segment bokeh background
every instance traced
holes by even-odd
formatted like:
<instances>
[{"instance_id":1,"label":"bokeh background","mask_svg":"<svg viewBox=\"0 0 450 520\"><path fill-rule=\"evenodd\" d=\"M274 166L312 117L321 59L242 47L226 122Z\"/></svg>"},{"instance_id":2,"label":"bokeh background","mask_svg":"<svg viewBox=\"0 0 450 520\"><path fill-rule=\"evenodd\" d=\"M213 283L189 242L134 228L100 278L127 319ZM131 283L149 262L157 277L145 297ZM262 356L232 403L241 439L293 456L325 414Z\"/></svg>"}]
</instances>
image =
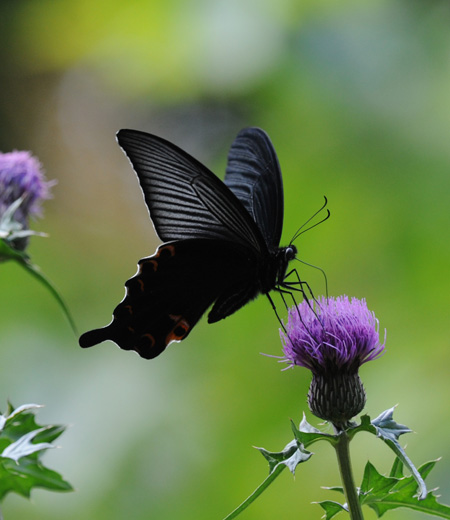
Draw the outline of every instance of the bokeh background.
<instances>
[{"instance_id":1,"label":"bokeh background","mask_svg":"<svg viewBox=\"0 0 450 520\"><path fill-rule=\"evenodd\" d=\"M30 149L42 160L49 179L57 179L52 199L45 204L45 218L32 225L51 237L32 239L28 252L64 295L81 332L108 323L139 258L152 254L158 243L133 172L115 141L115 131L128 127L152 132L177 143L222 176L229 146L240 128L257 124L269 133L279 156L285 184L284 244L320 206L326 194L332 215L328 221L297 240L300 259L324 268L328 276L330 294L365 297L387 332L387 354L360 370L368 395L366 411L373 416L398 403L396 419L418 432L404 438L410 456L417 464L443 456L430 480L430 487L440 486L442 501L450 503L449 317L450 69L450 4L445 0L341 0L178 0L154 1L19 0L0 4L0 150ZM0 409L5 410L7 398L16 405L33 402L47 405L38 415L41 422L71 425L59 441L61 448L47 453L44 460L74 485L75 493L57 494L35 489L31 502L11 494L2 506L5 519L222 519L265 478L268 466L252 445L279 451L292 437L288 419L301 420L310 374L302 369L283 371L275 359L259 354L281 355L276 320L266 299L261 297L227 320L210 326L203 319L185 342L171 345L161 357L147 362L108 343L83 352L54 300L35 280L13 263L0 265ZM322 512L312 501L341 498L319 487L339 484L334 455L329 447L319 444L311 461L299 468L295 479L286 471L242 517L248 519L318 519ZM352 446L357 481L368 458L384 473L389 470L394 455L372 436L359 435ZM324 290L322 277L313 269L301 266L300 273L320 295ZM390 516L403 519L422 516L398 510Z\"/></svg>"}]
</instances>

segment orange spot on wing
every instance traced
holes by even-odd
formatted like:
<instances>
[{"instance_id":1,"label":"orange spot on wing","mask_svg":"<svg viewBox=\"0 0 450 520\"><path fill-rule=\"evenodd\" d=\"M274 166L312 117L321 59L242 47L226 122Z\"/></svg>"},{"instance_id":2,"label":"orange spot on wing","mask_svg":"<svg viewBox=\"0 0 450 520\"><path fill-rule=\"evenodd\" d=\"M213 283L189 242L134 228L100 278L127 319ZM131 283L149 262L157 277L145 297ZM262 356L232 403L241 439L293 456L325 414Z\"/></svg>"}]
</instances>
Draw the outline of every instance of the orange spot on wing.
<instances>
[{"instance_id":1,"label":"orange spot on wing","mask_svg":"<svg viewBox=\"0 0 450 520\"><path fill-rule=\"evenodd\" d=\"M176 323L173 329L169 333L166 338L166 345L172 341L180 341L186 336L189 331L191 327L189 323L185 319L180 316L176 316L170 315L171 320L175 318Z\"/></svg>"},{"instance_id":2,"label":"orange spot on wing","mask_svg":"<svg viewBox=\"0 0 450 520\"><path fill-rule=\"evenodd\" d=\"M140 261L138 265L139 266L138 273L138 274L142 274L144 270L145 266L147 266L149 263L154 271L156 271L158 266L158 261L150 258L149 259L145 259Z\"/></svg>"},{"instance_id":3,"label":"orange spot on wing","mask_svg":"<svg viewBox=\"0 0 450 520\"><path fill-rule=\"evenodd\" d=\"M169 251L170 255L173 256L175 255L175 248L174 246L169 244L170 245L164 245L159 248L155 256L158 257L160 256L163 251Z\"/></svg>"},{"instance_id":4,"label":"orange spot on wing","mask_svg":"<svg viewBox=\"0 0 450 520\"><path fill-rule=\"evenodd\" d=\"M142 338L145 338L149 340L151 344L150 346L152 347L154 346L156 342L154 336L148 333L142 335Z\"/></svg>"}]
</instances>

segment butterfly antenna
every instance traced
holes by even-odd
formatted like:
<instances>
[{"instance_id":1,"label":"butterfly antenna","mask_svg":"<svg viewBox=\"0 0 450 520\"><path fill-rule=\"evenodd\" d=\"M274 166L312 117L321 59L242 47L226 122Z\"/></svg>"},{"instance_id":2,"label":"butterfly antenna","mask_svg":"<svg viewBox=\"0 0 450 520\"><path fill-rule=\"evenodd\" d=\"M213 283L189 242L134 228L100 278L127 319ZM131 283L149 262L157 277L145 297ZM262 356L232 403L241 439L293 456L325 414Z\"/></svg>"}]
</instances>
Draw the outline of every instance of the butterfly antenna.
<instances>
[{"instance_id":1,"label":"butterfly antenna","mask_svg":"<svg viewBox=\"0 0 450 520\"><path fill-rule=\"evenodd\" d=\"M323 205L298 229L294 235L294 236L290 242L290 245L302 234L312 229L322 223L326 221L330 216L330 212L331 211L327 210L327 215L321 220L315 224L306 229L303 229L306 225L320 213L327 206L328 202L327 198L328 197L324 196L325 201Z\"/></svg>"}]
</instances>

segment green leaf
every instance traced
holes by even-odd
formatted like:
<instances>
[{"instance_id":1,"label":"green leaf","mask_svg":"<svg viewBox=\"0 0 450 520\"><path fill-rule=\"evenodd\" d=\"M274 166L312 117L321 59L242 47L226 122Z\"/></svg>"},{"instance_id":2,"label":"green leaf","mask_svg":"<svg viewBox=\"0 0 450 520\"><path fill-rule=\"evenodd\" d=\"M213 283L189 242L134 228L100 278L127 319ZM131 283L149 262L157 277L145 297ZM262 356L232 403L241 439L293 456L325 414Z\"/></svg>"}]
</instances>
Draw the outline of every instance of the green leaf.
<instances>
[{"instance_id":1,"label":"green leaf","mask_svg":"<svg viewBox=\"0 0 450 520\"><path fill-rule=\"evenodd\" d=\"M401 507L406 507L418 511L443 518L450 519L450 507L437 502L437 497L430 491L425 498L419 500L417 496L418 484L414 476L397 478L392 476L387 477L380 474L370 462L368 462L365 469L363 480L360 491L360 502L371 507L379 518L387 511ZM437 461L432 461L423 465L418 471L423 479L430 473ZM395 473L399 475L399 468L398 463L395 463Z\"/></svg>"},{"instance_id":2,"label":"green leaf","mask_svg":"<svg viewBox=\"0 0 450 520\"><path fill-rule=\"evenodd\" d=\"M284 464L295 476L295 470L297 465L308 460L312 455L312 453L308 451L300 444L295 440L294 440L287 444L283 451L279 452L270 452L262 448L255 448L259 450L269 463L270 473L272 473L279 464Z\"/></svg>"},{"instance_id":3,"label":"green leaf","mask_svg":"<svg viewBox=\"0 0 450 520\"><path fill-rule=\"evenodd\" d=\"M33 411L41 407L34 404L28 404L15 409L9 403L7 415L0 415L0 501L10 492L15 492L28 498L32 488L39 487L57 491L67 491L72 490L71 484L63 480L58 473L43 466L40 460L43 450L55 447L51 443L62 434L65 428L58 425L40 426L36 422Z\"/></svg>"},{"instance_id":4,"label":"green leaf","mask_svg":"<svg viewBox=\"0 0 450 520\"><path fill-rule=\"evenodd\" d=\"M16 462L23 457L25 457L43 449L54 448L53 444L45 442L37 444L33 444L32 441L37 435L47 429L44 427L28 433L24 435L15 442L10 444L0 453L0 457L9 458Z\"/></svg>"},{"instance_id":5,"label":"green leaf","mask_svg":"<svg viewBox=\"0 0 450 520\"><path fill-rule=\"evenodd\" d=\"M54 491L73 491L72 486L61 477L58 473L43 466L36 461L28 460L28 458L22 459L17 463L10 459L4 459L0 457L0 500L3 500L7 493L14 492L28 498L33 487L43 488Z\"/></svg>"},{"instance_id":6,"label":"green leaf","mask_svg":"<svg viewBox=\"0 0 450 520\"><path fill-rule=\"evenodd\" d=\"M329 442L334 445L339 441L337 436L324 433L317 429L307 422L305 415L303 415L303 418L300 424L298 430L295 425L291 420L291 425L296 439L305 448L306 448L315 442L322 440L325 440Z\"/></svg>"},{"instance_id":7,"label":"green leaf","mask_svg":"<svg viewBox=\"0 0 450 520\"><path fill-rule=\"evenodd\" d=\"M371 423L370 417L368 415L364 415L362 416L361 417L361 424L352 426L351 427L347 429L347 434L350 442L354 436L358 433L362 431L365 431L373 434L376 435L376 429Z\"/></svg>"},{"instance_id":8,"label":"green leaf","mask_svg":"<svg viewBox=\"0 0 450 520\"><path fill-rule=\"evenodd\" d=\"M9 246L8 242L4 239L0 237L0 260L2 261L11 260L15 260L20 262L24 257L28 258L26 254L13 248Z\"/></svg>"},{"instance_id":9,"label":"green leaf","mask_svg":"<svg viewBox=\"0 0 450 520\"><path fill-rule=\"evenodd\" d=\"M366 503L365 498L368 494L384 496L389 493L392 488L399 482L398 478L392 477L385 477L379 474L375 467L369 461L366 465L360 490L360 501L362 504Z\"/></svg>"},{"instance_id":10,"label":"green leaf","mask_svg":"<svg viewBox=\"0 0 450 520\"><path fill-rule=\"evenodd\" d=\"M408 468L418 485L418 493L419 499L423 500L427 495L427 489L424 481L420 474L398 441L401 434L412 432L407 426L397 423L393 419L393 414L395 406L381 413L376 419L371 422L369 416L365 415L361 417L361 425L348 429L348 433L350 440L357 433L361 431L365 431L377 436L381 439L391 448L402 463Z\"/></svg>"},{"instance_id":11,"label":"green leaf","mask_svg":"<svg viewBox=\"0 0 450 520\"><path fill-rule=\"evenodd\" d=\"M345 506L340 504L340 503L332 501L322 501L320 502L315 502L319 505L324 509L325 513L325 520L329 520L342 511L344 511L348 513L348 511Z\"/></svg>"},{"instance_id":12,"label":"green leaf","mask_svg":"<svg viewBox=\"0 0 450 520\"><path fill-rule=\"evenodd\" d=\"M0 238L0 259L5 260L9 259L15 261L31 274L35 278L49 291L56 300L66 317L75 335L78 335L75 323L67 305L61 295L53 285L40 270L39 267L32 263L28 255L22 251L18 251L10 247L6 241Z\"/></svg>"},{"instance_id":13,"label":"green leaf","mask_svg":"<svg viewBox=\"0 0 450 520\"><path fill-rule=\"evenodd\" d=\"M340 486L322 486L322 489L327 489L325 490L340 492L338 493L344 494L344 488Z\"/></svg>"},{"instance_id":14,"label":"green leaf","mask_svg":"<svg viewBox=\"0 0 450 520\"><path fill-rule=\"evenodd\" d=\"M401 478L404 476L403 471L403 464L399 458L395 456L395 459L389 475L391 477Z\"/></svg>"},{"instance_id":15,"label":"green leaf","mask_svg":"<svg viewBox=\"0 0 450 520\"><path fill-rule=\"evenodd\" d=\"M396 423L393 419L393 414L395 407L393 407L383 412L376 418L372 421L372 425L378 430L385 440L397 441L401 434L413 432L407 426Z\"/></svg>"},{"instance_id":16,"label":"green leaf","mask_svg":"<svg viewBox=\"0 0 450 520\"><path fill-rule=\"evenodd\" d=\"M418 485L418 495L420 500L424 500L427 495L427 489L424 481L420 473L406 454L405 450L401 446L398 441L400 435L411 432L412 430L405 426L397 423L393 420L393 414L394 408L385 411L372 421L372 425L376 428L376 435L384 441L394 452L401 461L408 469L412 474Z\"/></svg>"},{"instance_id":17,"label":"green leaf","mask_svg":"<svg viewBox=\"0 0 450 520\"><path fill-rule=\"evenodd\" d=\"M307 450L296 439L287 444L283 450L279 452L270 452L264 448L256 447L266 459L269 464L269 476L255 489L256 490L223 520L231 520L236 517L242 512L264 492L268 487L281 473L287 467L295 476L295 469L299 464L308 460L313 454Z\"/></svg>"}]
</instances>

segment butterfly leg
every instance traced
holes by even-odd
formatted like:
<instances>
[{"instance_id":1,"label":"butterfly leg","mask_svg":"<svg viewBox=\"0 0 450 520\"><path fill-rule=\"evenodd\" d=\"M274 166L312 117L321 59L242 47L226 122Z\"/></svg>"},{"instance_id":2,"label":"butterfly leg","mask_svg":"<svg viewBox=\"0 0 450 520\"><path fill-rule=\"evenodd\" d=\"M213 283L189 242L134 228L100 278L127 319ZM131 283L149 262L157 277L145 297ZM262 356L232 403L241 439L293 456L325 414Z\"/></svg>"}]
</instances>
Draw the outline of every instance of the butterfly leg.
<instances>
[{"instance_id":1,"label":"butterfly leg","mask_svg":"<svg viewBox=\"0 0 450 520\"><path fill-rule=\"evenodd\" d=\"M289 307L285 297L285 295L289 294L293 302L298 314L300 320L303 325L310 335L313 336L304 321L302 317L296 300L294 295L291 291L287 290L277 287L276 290L280 295L287 310L289 310ZM276 308L275 304L269 294L267 294L269 300L275 313L280 324L284 332L292 344L292 339L291 339L287 330L283 322L280 318ZM304 296L305 296L303 289L293 288L296 290L301 291ZM307 302L307 298L305 297L305 298Z\"/></svg>"},{"instance_id":2,"label":"butterfly leg","mask_svg":"<svg viewBox=\"0 0 450 520\"><path fill-rule=\"evenodd\" d=\"M266 293L267 296L271 305L280 324L284 332L287 334L287 331L283 322L279 315L275 304L269 293ZM282 296L282 298L285 304L286 308L288 308L285 301L284 296Z\"/></svg>"},{"instance_id":3,"label":"butterfly leg","mask_svg":"<svg viewBox=\"0 0 450 520\"><path fill-rule=\"evenodd\" d=\"M280 287L284 287L291 295L294 302L295 302L295 298L293 298L293 293L290 291L296 290L301 292L310 309L314 314L320 323L323 325L322 320L317 313L311 304L309 299L312 299L320 309L320 304L316 298L308 282L301 280L297 270L293 269L285 276L287 277L293 274L296 276L297 280L292 282L288 281L283 281ZM307 296L309 292L310 298ZM306 287L307 291L303 288Z\"/></svg>"}]
</instances>

